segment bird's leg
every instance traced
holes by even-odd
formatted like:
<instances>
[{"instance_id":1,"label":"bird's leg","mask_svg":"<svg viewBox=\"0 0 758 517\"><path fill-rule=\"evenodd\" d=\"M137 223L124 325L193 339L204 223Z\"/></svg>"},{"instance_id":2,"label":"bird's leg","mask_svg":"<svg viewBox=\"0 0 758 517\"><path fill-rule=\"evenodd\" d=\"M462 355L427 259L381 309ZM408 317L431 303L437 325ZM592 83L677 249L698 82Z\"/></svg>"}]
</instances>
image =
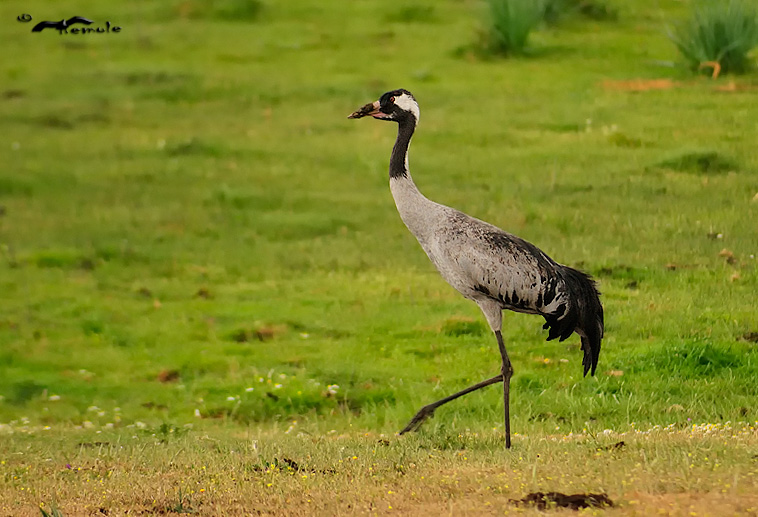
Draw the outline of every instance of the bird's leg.
<instances>
[{"instance_id":1,"label":"bird's leg","mask_svg":"<svg viewBox=\"0 0 758 517\"><path fill-rule=\"evenodd\" d=\"M445 404L462 396L485 387L502 381L504 375L500 374L489 379L485 380L449 396L427 405L421 408L418 412L405 427L401 430L399 434L404 434L410 431L416 431L426 419L432 416L437 408Z\"/></svg>"},{"instance_id":2,"label":"bird's leg","mask_svg":"<svg viewBox=\"0 0 758 517\"><path fill-rule=\"evenodd\" d=\"M504 415L506 438L506 448L511 448L510 416L510 407L509 403L510 387L510 380L513 373L513 369L505 347L501 332L498 329L495 333L502 359L502 377L504 384Z\"/></svg>"}]
</instances>

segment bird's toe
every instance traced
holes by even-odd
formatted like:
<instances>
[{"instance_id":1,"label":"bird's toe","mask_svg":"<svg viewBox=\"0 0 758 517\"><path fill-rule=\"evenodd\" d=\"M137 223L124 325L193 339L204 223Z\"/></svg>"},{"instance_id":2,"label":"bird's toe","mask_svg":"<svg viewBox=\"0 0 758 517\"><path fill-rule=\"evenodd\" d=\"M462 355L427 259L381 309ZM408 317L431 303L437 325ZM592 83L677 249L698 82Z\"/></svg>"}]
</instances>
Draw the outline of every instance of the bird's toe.
<instances>
[{"instance_id":1,"label":"bird's toe","mask_svg":"<svg viewBox=\"0 0 758 517\"><path fill-rule=\"evenodd\" d=\"M424 406L399 433L401 435L413 431L417 431L426 419L432 417L436 408L429 406Z\"/></svg>"}]
</instances>

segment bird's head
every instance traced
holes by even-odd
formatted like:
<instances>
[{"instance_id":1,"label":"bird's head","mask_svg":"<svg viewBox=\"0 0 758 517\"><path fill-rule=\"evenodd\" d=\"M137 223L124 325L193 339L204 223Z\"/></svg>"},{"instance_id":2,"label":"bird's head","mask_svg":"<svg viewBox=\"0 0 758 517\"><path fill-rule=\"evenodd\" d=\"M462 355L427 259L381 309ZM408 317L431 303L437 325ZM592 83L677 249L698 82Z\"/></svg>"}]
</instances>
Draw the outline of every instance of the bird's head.
<instances>
[{"instance_id":1,"label":"bird's head","mask_svg":"<svg viewBox=\"0 0 758 517\"><path fill-rule=\"evenodd\" d=\"M386 120L400 122L408 121L412 116L414 125L419 119L419 107L414 97L408 90L402 89L398 89L387 92L381 96L379 100L373 102L365 105L348 116L349 119L361 118L367 116L371 116L380 120Z\"/></svg>"}]
</instances>

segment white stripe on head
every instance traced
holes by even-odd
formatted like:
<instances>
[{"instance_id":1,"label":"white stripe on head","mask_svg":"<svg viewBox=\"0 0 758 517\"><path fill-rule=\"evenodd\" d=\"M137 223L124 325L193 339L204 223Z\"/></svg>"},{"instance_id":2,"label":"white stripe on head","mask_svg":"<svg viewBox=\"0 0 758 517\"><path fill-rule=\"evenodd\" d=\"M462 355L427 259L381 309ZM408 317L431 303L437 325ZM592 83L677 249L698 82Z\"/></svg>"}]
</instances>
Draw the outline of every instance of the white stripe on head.
<instances>
[{"instance_id":1,"label":"white stripe on head","mask_svg":"<svg viewBox=\"0 0 758 517\"><path fill-rule=\"evenodd\" d=\"M420 112L418 105L414 98L406 93L402 93L401 95L395 97L395 104L402 109L411 112L414 116L418 124Z\"/></svg>"}]
</instances>

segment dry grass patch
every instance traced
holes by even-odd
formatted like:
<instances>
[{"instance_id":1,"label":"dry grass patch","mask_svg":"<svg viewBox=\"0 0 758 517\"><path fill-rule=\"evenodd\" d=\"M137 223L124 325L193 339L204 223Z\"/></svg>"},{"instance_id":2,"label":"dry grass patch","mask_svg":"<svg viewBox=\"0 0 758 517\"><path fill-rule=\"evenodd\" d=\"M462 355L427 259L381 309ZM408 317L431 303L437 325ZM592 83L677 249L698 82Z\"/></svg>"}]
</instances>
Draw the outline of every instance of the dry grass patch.
<instances>
[{"instance_id":1,"label":"dry grass patch","mask_svg":"<svg viewBox=\"0 0 758 517\"><path fill-rule=\"evenodd\" d=\"M537 506L514 503L534 492L561 492L567 494L601 494L613 501L614 507L585 509L581 511L614 515L717 515L747 513L758 511L758 437L755 424L735 426L699 426L613 433L518 437L511 451L503 450L500 433L397 437L369 434L292 436L268 432L227 432L213 437L192 431L180 437L116 432L94 435L94 431L75 430L50 436L46 433L8 436L1 447L3 484L0 488L0 515L38 515L40 505L49 510L55 504L64 515L143 515L192 513L200 515L310 515L451 513L458 515L539 514Z\"/></svg>"}]
</instances>

